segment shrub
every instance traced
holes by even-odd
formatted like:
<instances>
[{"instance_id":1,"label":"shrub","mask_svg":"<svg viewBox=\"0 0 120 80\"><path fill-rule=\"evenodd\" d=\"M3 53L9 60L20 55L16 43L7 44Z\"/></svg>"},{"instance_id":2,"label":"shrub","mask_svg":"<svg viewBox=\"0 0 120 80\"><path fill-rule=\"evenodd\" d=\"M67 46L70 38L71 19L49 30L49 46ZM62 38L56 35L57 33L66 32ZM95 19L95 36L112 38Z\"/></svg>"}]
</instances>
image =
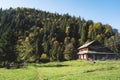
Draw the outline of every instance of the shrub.
<instances>
[{"instance_id":1,"label":"shrub","mask_svg":"<svg viewBox=\"0 0 120 80\"><path fill-rule=\"evenodd\" d=\"M40 62L46 63L51 61L50 60L47 56L48 55L44 53L41 55Z\"/></svg>"}]
</instances>

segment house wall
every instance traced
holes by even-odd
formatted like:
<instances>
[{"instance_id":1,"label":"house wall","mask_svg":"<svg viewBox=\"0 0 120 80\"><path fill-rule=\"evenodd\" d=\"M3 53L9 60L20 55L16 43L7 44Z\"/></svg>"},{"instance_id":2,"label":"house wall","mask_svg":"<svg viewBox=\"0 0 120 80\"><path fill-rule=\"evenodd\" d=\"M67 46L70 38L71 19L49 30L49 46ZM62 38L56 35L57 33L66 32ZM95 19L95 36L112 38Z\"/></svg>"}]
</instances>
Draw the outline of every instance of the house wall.
<instances>
[{"instance_id":1,"label":"house wall","mask_svg":"<svg viewBox=\"0 0 120 80\"><path fill-rule=\"evenodd\" d=\"M88 51L88 48L83 48L79 50L79 52L86 51Z\"/></svg>"},{"instance_id":2,"label":"house wall","mask_svg":"<svg viewBox=\"0 0 120 80\"><path fill-rule=\"evenodd\" d=\"M115 60L116 58L117 57L113 54L88 54L88 60Z\"/></svg>"},{"instance_id":3,"label":"house wall","mask_svg":"<svg viewBox=\"0 0 120 80\"><path fill-rule=\"evenodd\" d=\"M79 59L84 60L88 60L88 58L87 54L79 54Z\"/></svg>"},{"instance_id":4,"label":"house wall","mask_svg":"<svg viewBox=\"0 0 120 80\"><path fill-rule=\"evenodd\" d=\"M87 54L79 54L79 59L83 60L87 60L88 59ZM88 48L83 48L79 50L79 52L86 51L88 51Z\"/></svg>"}]
</instances>

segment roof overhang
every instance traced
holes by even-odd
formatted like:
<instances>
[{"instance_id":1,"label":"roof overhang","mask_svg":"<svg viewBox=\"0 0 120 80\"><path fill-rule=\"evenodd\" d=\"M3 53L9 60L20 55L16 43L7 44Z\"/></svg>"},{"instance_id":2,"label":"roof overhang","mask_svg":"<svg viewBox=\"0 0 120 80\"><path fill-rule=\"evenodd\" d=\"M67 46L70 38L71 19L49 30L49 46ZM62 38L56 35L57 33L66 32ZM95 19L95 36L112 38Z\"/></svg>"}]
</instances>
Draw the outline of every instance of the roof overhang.
<instances>
[{"instance_id":1,"label":"roof overhang","mask_svg":"<svg viewBox=\"0 0 120 80\"><path fill-rule=\"evenodd\" d=\"M117 54L115 53L105 52L101 52L91 51L83 51L76 53L79 54Z\"/></svg>"}]
</instances>

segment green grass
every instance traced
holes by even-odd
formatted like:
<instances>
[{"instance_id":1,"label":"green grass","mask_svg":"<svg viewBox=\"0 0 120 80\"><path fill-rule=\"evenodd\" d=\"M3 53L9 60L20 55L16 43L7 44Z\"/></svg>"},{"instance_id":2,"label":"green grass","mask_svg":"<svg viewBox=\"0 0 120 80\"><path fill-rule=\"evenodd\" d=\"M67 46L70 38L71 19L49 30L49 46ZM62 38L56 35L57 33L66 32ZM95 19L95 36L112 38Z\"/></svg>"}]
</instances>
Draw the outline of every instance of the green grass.
<instances>
[{"instance_id":1,"label":"green grass","mask_svg":"<svg viewBox=\"0 0 120 80\"><path fill-rule=\"evenodd\" d=\"M28 68L20 69L9 69L1 68L0 71L0 80L38 80L38 77L36 69L33 67L29 66Z\"/></svg>"},{"instance_id":2,"label":"green grass","mask_svg":"<svg viewBox=\"0 0 120 80\"><path fill-rule=\"evenodd\" d=\"M75 61L58 62L54 62L43 64L33 64L28 67L29 68L21 69L9 69L11 70L4 69L0 69L0 80L120 80L120 61L97 61L95 64L91 62L84 61L78 60L73 60Z\"/></svg>"},{"instance_id":3,"label":"green grass","mask_svg":"<svg viewBox=\"0 0 120 80\"><path fill-rule=\"evenodd\" d=\"M91 62L82 61L76 60L78 61L71 61L60 63L52 63L44 64L39 66L38 69L40 72L43 79L48 80L120 80L120 61L99 61L95 64ZM58 66L60 67L55 67L55 65ZM60 65L62 66L59 66ZM51 67L52 66L54 67Z\"/></svg>"}]
</instances>

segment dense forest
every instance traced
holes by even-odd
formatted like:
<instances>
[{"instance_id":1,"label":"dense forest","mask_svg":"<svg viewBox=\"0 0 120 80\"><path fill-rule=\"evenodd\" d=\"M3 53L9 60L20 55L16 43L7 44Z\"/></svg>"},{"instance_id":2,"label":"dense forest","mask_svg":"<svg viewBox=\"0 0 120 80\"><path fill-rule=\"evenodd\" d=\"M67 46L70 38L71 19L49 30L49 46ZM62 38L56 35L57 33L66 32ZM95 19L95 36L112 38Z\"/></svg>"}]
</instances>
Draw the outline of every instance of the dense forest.
<instances>
[{"instance_id":1,"label":"dense forest","mask_svg":"<svg viewBox=\"0 0 120 80\"><path fill-rule=\"evenodd\" d=\"M13 9L14 8L4 9L0 8L0 66L4 66L17 62L40 62L57 61L61 61L68 60L77 59L77 48L85 43L89 42L93 40L97 40L113 51L117 53L119 58L120 48L120 35L117 29L113 29L109 24L103 24L100 22L95 23L91 20L87 20L87 21L83 18L79 17L71 16L68 14L64 14L52 13L40 10L33 9L29 8L19 8L20 7Z\"/></svg>"}]
</instances>

